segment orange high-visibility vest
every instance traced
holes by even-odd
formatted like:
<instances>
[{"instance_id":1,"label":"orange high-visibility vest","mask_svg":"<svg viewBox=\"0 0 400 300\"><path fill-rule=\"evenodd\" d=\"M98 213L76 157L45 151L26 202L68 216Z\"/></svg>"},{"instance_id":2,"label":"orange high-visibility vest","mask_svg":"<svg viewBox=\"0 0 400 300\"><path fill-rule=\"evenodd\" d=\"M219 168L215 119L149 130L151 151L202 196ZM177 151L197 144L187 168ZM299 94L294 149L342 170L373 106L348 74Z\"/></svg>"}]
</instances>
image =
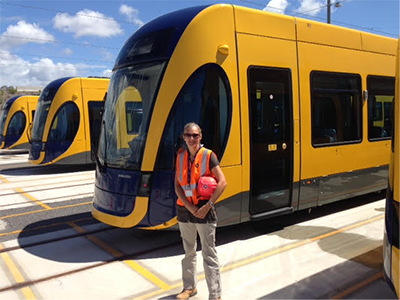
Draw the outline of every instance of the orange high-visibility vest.
<instances>
[{"instance_id":1,"label":"orange high-visibility vest","mask_svg":"<svg viewBox=\"0 0 400 300\"><path fill-rule=\"evenodd\" d=\"M178 181L184 192L190 190L192 191L192 197L186 197L195 205L197 205L200 197L197 190L197 184L200 177L204 175L209 175L213 176L212 172L209 169L209 163L212 151L203 147L198 151L198 152L191 166L190 182L188 182L189 152L188 150L183 151L177 155L176 166L176 176ZM183 203L178 197L177 204L184 207Z\"/></svg>"}]
</instances>

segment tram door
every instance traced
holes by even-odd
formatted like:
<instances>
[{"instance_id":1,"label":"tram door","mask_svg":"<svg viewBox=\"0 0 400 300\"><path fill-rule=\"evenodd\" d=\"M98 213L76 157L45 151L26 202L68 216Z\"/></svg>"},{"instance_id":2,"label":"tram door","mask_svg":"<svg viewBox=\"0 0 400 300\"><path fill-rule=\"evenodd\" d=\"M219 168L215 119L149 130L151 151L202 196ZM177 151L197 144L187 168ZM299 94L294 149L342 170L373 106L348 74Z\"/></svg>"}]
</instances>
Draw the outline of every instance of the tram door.
<instances>
[{"instance_id":1,"label":"tram door","mask_svg":"<svg viewBox=\"0 0 400 300\"><path fill-rule=\"evenodd\" d=\"M251 176L250 189L251 196L250 203L250 215L258 214L290 206L292 175L292 126L292 106L291 73L289 69L268 68L260 67L249 67L248 72L249 85L250 155Z\"/></svg>"}]
</instances>

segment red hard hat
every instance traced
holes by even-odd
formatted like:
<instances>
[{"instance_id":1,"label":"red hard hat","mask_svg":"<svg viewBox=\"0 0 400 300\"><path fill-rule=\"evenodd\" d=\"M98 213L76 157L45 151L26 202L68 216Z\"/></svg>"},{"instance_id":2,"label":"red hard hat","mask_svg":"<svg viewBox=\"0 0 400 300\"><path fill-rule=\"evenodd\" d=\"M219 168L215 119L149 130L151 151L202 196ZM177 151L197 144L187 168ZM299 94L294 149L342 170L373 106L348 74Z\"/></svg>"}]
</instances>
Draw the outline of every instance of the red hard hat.
<instances>
[{"instance_id":1,"label":"red hard hat","mask_svg":"<svg viewBox=\"0 0 400 300\"><path fill-rule=\"evenodd\" d=\"M206 199L212 198L211 197L215 190L217 185L217 182L215 178L211 176L203 176L199 178L197 190L200 196Z\"/></svg>"}]
</instances>

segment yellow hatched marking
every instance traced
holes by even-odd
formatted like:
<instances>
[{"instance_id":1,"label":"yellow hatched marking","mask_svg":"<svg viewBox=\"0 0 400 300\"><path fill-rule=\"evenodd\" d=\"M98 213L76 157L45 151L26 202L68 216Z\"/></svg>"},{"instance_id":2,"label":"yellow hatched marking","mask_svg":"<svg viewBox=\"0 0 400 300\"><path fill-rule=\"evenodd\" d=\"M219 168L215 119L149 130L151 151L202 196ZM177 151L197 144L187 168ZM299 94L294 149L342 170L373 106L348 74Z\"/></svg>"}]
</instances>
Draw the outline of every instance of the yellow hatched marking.
<instances>
[{"instance_id":1,"label":"yellow hatched marking","mask_svg":"<svg viewBox=\"0 0 400 300\"><path fill-rule=\"evenodd\" d=\"M36 198L25 192L20 188L16 188L15 191L17 191L17 192L22 194L29 199L37 204L41 206L47 210L50 210L53 209L49 206L36 199Z\"/></svg>"},{"instance_id":2,"label":"yellow hatched marking","mask_svg":"<svg viewBox=\"0 0 400 300\"><path fill-rule=\"evenodd\" d=\"M22 283L26 281L16 266L13 262L11 258L8 254L9 253L2 253L0 254L14 278L17 283ZM35 295L29 287L25 287L21 289L21 290L24 295L26 299L36 299ZM0 250L4 249L2 245L0 243Z\"/></svg>"},{"instance_id":3,"label":"yellow hatched marking","mask_svg":"<svg viewBox=\"0 0 400 300\"><path fill-rule=\"evenodd\" d=\"M29 232L42 229L53 227L61 225L69 224L69 222L58 222L60 223L55 223L48 225L41 226L34 228L30 229L18 230L10 232L0 234L0 238L2 236L6 236L10 235L17 234L21 233L22 231L27 232ZM93 219L91 218L84 218L80 219L74 221L76 222L83 221Z\"/></svg>"},{"instance_id":4,"label":"yellow hatched marking","mask_svg":"<svg viewBox=\"0 0 400 300\"><path fill-rule=\"evenodd\" d=\"M44 212L50 210L48 209L43 209L39 210L16 214L0 217L0 220L5 219L27 215L32 214ZM61 206L57 207L51 208L51 210L55 210L67 208L76 207L85 205L92 204L91 200L90 202L85 202L77 204Z\"/></svg>"},{"instance_id":5,"label":"yellow hatched marking","mask_svg":"<svg viewBox=\"0 0 400 300\"><path fill-rule=\"evenodd\" d=\"M221 268L221 273L249 264L279 253L311 243L315 241L323 239L354 228L379 220L384 218L384 215L379 215L379 216L348 226L338 230L309 239L286 246L263 254L257 256L231 265L226 267ZM160 294L167 290L159 290L144 295L139 297L135 297L135 299L146 299L151 298ZM181 283L170 286L169 290L179 287L183 285ZM197 277L198 280L204 279L206 275L202 274Z\"/></svg>"},{"instance_id":6,"label":"yellow hatched marking","mask_svg":"<svg viewBox=\"0 0 400 300\"><path fill-rule=\"evenodd\" d=\"M5 183L9 183L11 182L7 180L7 179L0 175L0 180L1 180Z\"/></svg>"},{"instance_id":7,"label":"yellow hatched marking","mask_svg":"<svg viewBox=\"0 0 400 300\"><path fill-rule=\"evenodd\" d=\"M160 288L165 291L171 290L171 286L166 283L160 279L152 273L134 261L132 260L125 260L124 262L129 266L135 270L144 277L151 281L152 282Z\"/></svg>"},{"instance_id":8,"label":"yellow hatched marking","mask_svg":"<svg viewBox=\"0 0 400 300\"><path fill-rule=\"evenodd\" d=\"M157 286L164 291L172 290L172 287L163 281L155 275L142 266L136 262L132 260L124 260L123 262L130 267L140 274L145 278ZM113 248L102 241L93 235L90 235L86 237L95 244L113 256L113 257L118 258L122 257L124 254L116 249ZM69 223L73 228L80 233L85 233L85 230L74 223Z\"/></svg>"}]
</instances>

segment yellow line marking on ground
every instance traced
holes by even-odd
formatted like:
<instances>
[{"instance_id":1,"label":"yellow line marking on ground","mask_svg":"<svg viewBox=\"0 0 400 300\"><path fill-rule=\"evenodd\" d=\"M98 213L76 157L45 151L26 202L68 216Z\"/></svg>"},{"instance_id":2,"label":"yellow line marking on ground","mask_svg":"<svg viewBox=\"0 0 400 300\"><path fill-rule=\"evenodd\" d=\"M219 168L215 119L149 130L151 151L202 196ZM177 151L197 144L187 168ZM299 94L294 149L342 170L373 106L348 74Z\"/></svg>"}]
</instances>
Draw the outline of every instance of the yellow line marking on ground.
<instances>
[{"instance_id":1,"label":"yellow line marking on ground","mask_svg":"<svg viewBox=\"0 0 400 300\"><path fill-rule=\"evenodd\" d=\"M377 280L378 279L383 277L383 272L381 271L373 276L355 285L332 297L331 299L341 299L363 287L372 282Z\"/></svg>"},{"instance_id":2,"label":"yellow line marking on ground","mask_svg":"<svg viewBox=\"0 0 400 300\"><path fill-rule=\"evenodd\" d=\"M66 222L63 222L55 223L48 225L41 226L30 229L26 229L9 232L0 234L0 237L5 236L16 234L18 234L22 232L29 232L42 229L48 228L61 225L66 225L70 223L70 221ZM76 222L84 221L92 219L92 217L88 218L84 218L76 220L73 221Z\"/></svg>"},{"instance_id":3,"label":"yellow line marking on ground","mask_svg":"<svg viewBox=\"0 0 400 300\"><path fill-rule=\"evenodd\" d=\"M157 286L164 291L170 290L171 286L166 283L159 278L155 275L139 264L132 260L124 260L123 262L130 267L140 274L145 278ZM85 236L95 244L116 258L120 258L125 255L118 250L113 248L102 241L98 238L92 235ZM74 229L80 233L85 233L86 231L84 229L72 222L70 224Z\"/></svg>"},{"instance_id":4,"label":"yellow line marking on ground","mask_svg":"<svg viewBox=\"0 0 400 300\"><path fill-rule=\"evenodd\" d=\"M231 265L221 268L221 273L249 264L279 253L311 243L315 241L323 239L354 228L379 220L384 218L384 215L380 215L373 218L351 225L345 227L341 229L309 239L299 242L271 251ZM158 290L136 298L134 299L147 299L156 296L168 290ZM171 286L169 290L170 290L183 285L181 283ZM206 278L204 274L197 276L198 280Z\"/></svg>"},{"instance_id":5,"label":"yellow line marking on ground","mask_svg":"<svg viewBox=\"0 0 400 300\"><path fill-rule=\"evenodd\" d=\"M46 209L52 209L52 208L41 202L32 196L25 192L20 188L15 188L14 190L22 194L30 200ZM0 180L1 180L6 183L11 183L7 179L0 175Z\"/></svg>"},{"instance_id":6,"label":"yellow line marking on ground","mask_svg":"<svg viewBox=\"0 0 400 300\"><path fill-rule=\"evenodd\" d=\"M0 180L1 180L5 183L9 183L11 182L7 180L7 179L0 175Z\"/></svg>"},{"instance_id":7,"label":"yellow line marking on ground","mask_svg":"<svg viewBox=\"0 0 400 300\"><path fill-rule=\"evenodd\" d=\"M0 217L0 220L7 219L9 218L22 216L32 214L44 212L49 211L49 209L43 209L39 210L16 214ZM67 208L76 207L85 205L92 204L92 201L88 202L86 202L70 205L61 206L57 207L51 208L51 210L57 210Z\"/></svg>"},{"instance_id":8,"label":"yellow line marking on ground","mask_svg":"<svg viewBox=\"0 0 400 300\"><path fill-rule=\"evenodd\" d=\"M1 253L0 255L3 259L14 278L17 283L22 283L26 281L12 260L8 253ZM25 287L21 289L21 290L24 295L26 299L36 299L35 295L29 287ZM4 249L2 245L0 243L0 250Z\"/></svg>"},{"instance_id":9,"label":"yellow line marking on ground","mask_svg":"<svg viewBox=\"0 0 400 300\"><path fill-rule=\"evenodd\" d=\"M37 204L48 210L49 210L53 209L49 206L43 203L34 197L29 194L25 192L20 188L15 188L15 191L22 194L27 198Z\"/></svg>"}]
</instances>

